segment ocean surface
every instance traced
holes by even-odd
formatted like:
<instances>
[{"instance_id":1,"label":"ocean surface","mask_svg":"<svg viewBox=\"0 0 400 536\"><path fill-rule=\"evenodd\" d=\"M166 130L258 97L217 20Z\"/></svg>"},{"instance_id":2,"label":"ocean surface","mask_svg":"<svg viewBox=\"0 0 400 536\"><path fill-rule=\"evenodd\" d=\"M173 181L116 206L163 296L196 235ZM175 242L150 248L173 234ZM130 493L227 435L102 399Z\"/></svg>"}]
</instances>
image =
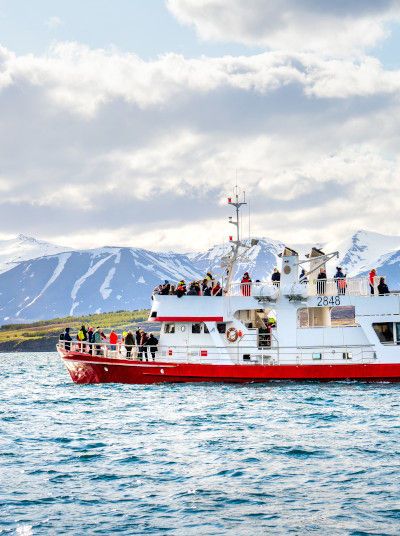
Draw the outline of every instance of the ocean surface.
<instances>
[{"instance_id":1,"label":"ocean surface","mask_svg":"<svg viewBox=\"0 0 400 536\"><path fill-rule=\"evenodd\" d=\"M0 535L37 536L138 535L305 535L400 536L400 385L352 383L274 383L263 385L198 384L141 386L115 385L74 385L57 354L0 354Z\"/></svg>"}]
</instances>

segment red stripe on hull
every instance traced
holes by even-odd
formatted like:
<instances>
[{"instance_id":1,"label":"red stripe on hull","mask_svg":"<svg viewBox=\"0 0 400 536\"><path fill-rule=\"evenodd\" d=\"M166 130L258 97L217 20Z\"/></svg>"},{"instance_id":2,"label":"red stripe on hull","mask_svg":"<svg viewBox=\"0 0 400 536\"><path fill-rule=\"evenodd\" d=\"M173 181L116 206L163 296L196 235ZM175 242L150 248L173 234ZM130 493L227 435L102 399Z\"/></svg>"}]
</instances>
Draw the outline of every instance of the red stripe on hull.
<instances>
[{"instance_id":1,"label":"red stripe on hull","mask_svg":"<svg viewBox=\"0 0 400 536\"><path fill-rule=\"evenodd\" d=\"M165 382L227 382L232 383L265 382L280 380L293 381L340 381L347 380L400 382L400 364L348 364L326 365L222 365L161 362L143 362L127 360L116 360L70 352L62 356L73 381L77 383L108 383L147 384Z\"/></svg>"}]
</instances>

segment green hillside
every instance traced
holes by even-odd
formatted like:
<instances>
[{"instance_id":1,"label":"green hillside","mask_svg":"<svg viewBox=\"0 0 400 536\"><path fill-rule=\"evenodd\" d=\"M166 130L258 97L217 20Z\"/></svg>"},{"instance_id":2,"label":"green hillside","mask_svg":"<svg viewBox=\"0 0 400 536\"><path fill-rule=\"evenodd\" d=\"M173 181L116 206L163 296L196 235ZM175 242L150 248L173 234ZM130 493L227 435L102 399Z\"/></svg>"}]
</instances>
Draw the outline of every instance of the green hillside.
<instances>
[{"instance_id":1,"label":"green hillside","mask_svg":"<svg viewBox=\"0 0 400 536\"><path fill-rule=\"evenodd\" d=\"M137 310L135 311L121 311L89 315L77 317L71 316L44 321L40 321L28 324L17 324L3 325L0 329L0 352L31 351L55 351L55 346L60 333L64 331L65 327L69 326L73 332L77 332L83 323L86 327L95 327L99 326L107 332L114 329L118 332L130 329L135 329L139 325L147 331L157 331L159 328L157 324L147 322L149 310Z\"/></svg>"}]
</instances>

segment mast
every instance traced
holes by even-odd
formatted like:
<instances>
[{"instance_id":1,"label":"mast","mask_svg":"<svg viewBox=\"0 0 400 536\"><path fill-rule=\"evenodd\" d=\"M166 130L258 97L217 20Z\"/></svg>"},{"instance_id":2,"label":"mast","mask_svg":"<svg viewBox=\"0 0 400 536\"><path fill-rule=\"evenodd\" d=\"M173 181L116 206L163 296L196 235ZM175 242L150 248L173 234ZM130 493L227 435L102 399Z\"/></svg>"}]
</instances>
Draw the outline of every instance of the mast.
<instances>
[{"instance_id":1,"label":"mast","mask_svg":"<svg viewBox=\"0 0 400 536\"><path fill-rule=\"evenodd\" d=\"M231 245L231 253L223 259L222 266L226 268L227 279L226 286L226 292L229 293L231 285L235 265L239 257L239 248L245 246L240 239L240 209L242 206L247 204L245 200L245 192L243 192L243 200L239 201L239 189L237 184L234 189L234 201L230 196L227 203L234 207L236 212L236 221L233 220L231 215L229 218L229 223L236 226L236 240L233 240L233 236L229 237Z\"/></svg>"}]
</instances>

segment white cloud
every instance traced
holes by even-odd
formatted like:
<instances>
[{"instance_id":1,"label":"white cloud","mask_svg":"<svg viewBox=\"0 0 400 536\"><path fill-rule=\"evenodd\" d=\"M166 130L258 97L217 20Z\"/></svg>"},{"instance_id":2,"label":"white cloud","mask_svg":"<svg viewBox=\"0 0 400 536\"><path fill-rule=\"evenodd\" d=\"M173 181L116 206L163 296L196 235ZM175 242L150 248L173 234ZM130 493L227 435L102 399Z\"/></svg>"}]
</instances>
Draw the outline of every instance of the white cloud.
<instances>
[{"instance_id":1,"label":"white cloud","mask_svg":"<svg viewBox=\"0 0 400 536\"><path fill-rule=\"evenodd\" d=\"M202 39L229 42L235 41L251 45L268 46L270 49L320 51L331 54L345 54L374 45L386 36L385 23L392 20L399 20L400 5L398 0L337 0L329 2L318 0L207 0L200 2L196 0L167 0L167 6L181 23L195 26Z\"/></svg>"},{"instance_id":2,"label":"white cloud","mask_svg":"<svg viewBox=\"0 0 400 536\"><path fill-rule=\"evenodd\" d=\"M60 26L62 24L62 20L57 16L51 16L45 21L45 25L51 30L53 30Z\"/></svg>"},{"instance_id":3,"label":"white cloud","mask_svg":"<svg viewBox=\"0 0 400 536\"><path fill-rule=\"evenodd\" d=\"M1 213L2 232L30 232L68 245L91 246L116 243L167 249L179 245L182 250L205 247L229 233L219 202L234 181L236 171L252 202L254 232L292 241L325 240L353 226L391 233L400 222L395 205L400 201L399 174L400 134L398 130L400 72L386 71L376 59L362 55L356 60L323 58L316 54L271 52L248 57L203 58L187 60L173 53L147 63L133 54L124 54L116 50L92 50L74 43L57 44L46 56L18 55L0 48L0 113Z\"/></svg>"}]
</instances>

